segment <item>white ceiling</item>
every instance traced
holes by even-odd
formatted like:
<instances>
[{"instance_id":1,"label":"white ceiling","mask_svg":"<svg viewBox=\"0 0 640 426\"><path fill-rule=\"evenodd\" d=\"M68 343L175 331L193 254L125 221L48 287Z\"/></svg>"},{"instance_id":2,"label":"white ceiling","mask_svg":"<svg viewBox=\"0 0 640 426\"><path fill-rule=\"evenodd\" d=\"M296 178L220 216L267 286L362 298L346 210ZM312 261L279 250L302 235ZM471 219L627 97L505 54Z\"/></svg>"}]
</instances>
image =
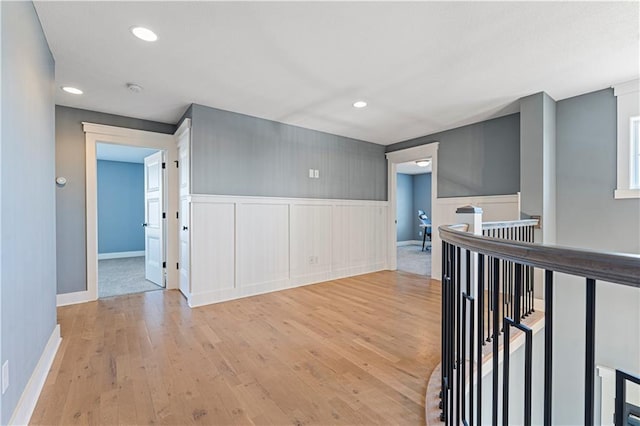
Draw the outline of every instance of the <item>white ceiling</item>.
<instances>
[{"instance_id":1,"label":"white ceiling","mask_svg":"<svg viewBox=\"0 0 640 426\"><path fill-rule=\"evenodd\" d=\"M159 150L154 149L119 145L115 144L99 143L96 146L96 158L99 160L103 160L136 163L144 163L144 158L158 151Z\"/></svg>"},{"instance_id":2,"label":"white ceiling","mask_svg":"<svg viewBox=\"0 0 640 426\"><path fill-rule=\"evenodd\" d=\"M175 123L191 102L374 142L388 144L516 111L518 98L544 90L558 100L639 77L638 2L208 2L78 2L36 2L36 8L56 62L57 85L75 85L86 93L77 97L57 90L58 104L165 122ZM147 43L133 37L128 29L135 25L148 26L160 36L156 43ZM132 81L145 87L141 94L130 93L124 85ZM353 109L352 103L362 98L370 104L365 109Z\"/></svg>"},{"instance_id":3,"label":"white ceiling","mask_svg":"<svg viewBox=\"0 0 640 426\"><path fill-rule=\"evenodd\" d=\"M396 165L396 172L399 173L413 175L431 173L432 171L431 163L426 167L421 167L416 164L414 160L406 163L400 163Z\"/></svg>"}]
</instances>

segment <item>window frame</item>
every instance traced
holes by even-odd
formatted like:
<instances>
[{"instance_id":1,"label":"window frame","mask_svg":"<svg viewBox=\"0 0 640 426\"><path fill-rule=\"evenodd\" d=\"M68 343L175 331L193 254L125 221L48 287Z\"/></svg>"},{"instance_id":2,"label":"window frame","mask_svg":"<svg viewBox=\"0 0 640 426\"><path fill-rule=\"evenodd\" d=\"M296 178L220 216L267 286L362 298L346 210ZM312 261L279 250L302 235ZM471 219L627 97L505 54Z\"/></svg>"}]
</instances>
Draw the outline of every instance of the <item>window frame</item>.
<instances>
[{"instance_id":1,"label":"window frame","mask_svg":"<svg viewBox=\"0 0 640 426\"><path fill-rule=\"evenodd\" d=\"M613 86L614 91L614 95L617 99L617 169L616 173L617 177L616 188L614 192L614 199L640 198L640 181L634 182L638 172L635 168L640 166L640 151L640 141L634 141L632 137L634 121L637 121L640 114L640 78Z\"/></svg>"}]
</instances>

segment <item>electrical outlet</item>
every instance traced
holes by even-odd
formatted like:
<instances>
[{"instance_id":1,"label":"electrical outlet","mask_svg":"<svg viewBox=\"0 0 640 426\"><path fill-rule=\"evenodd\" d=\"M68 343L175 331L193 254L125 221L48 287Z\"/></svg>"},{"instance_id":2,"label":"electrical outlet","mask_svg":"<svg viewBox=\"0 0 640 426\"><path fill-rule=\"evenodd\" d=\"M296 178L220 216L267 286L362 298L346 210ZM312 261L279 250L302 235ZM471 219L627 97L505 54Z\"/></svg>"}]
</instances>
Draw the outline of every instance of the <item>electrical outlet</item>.
<instances>
[{"instance_id":1,"label":"electrical outlet","mask_svg":"<svg viewBox=\"0 0 640 426\"><path fill-rule=\"evenodd\" d=\"M314 264L314 256L309 256L308 263L310 264Z\"/></svg>"},{"instance_id":2,"label":"electrical outlet","mask_svg":"<svg viewBox=\"0 0 640 426\"><path fill-rule=\"evenodd\" d=\"M9 386L9 362L8 360L3 364L2 369L1 379L2 383L2 394L4 394Z\"/></svg>"},{"instance_id":3,"label":"electrical outlet","mask_svg":"<svg viewBox=\"0 0 640 426\"><path fill-rule=\"evenodd\" d=\"M314 178L314 169L309 169L309 178Z\"/></svg>"},{"instance_id":4,"label":"electrical outlet","mask_svg":"<svg viewBox=\"0 0 640 426\"><path fill-rule=\"evenodd\" d=\"M419 236L422 236L423 235L422 231L419 231Z\"/></svg>"},{"instance_id":5,"label":"electrical outlet","mask_svg":"<svg viewBox=\"0 0 640 426\"><path fill-rule=\"evenodd\" d=\"M314 176L315 178L319 178L319 170L315 169L317 170L314 170Z\"/></svg>"}]
</instances>

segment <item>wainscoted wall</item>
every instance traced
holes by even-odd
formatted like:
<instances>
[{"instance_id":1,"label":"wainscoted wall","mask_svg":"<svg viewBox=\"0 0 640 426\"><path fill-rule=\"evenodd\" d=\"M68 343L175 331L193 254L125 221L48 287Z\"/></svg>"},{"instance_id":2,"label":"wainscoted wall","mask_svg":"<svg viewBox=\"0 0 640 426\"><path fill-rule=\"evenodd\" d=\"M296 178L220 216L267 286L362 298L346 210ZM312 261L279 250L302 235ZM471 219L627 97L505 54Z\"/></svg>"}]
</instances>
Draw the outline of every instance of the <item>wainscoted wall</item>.
<instances>
[{"instance_id":1,"label":"wainscoted wall","mask_svg":"<svg viewBox=\"0 0 640 426\"><path fill-rule=\"evenodd\" d=\"M364 273L386 269L387 219L388 210L386 201L342 200L194 195L190 197L191 207L191 283L188 298L191 307Z\"/></svg>"},{"instance_id":2,"label":"wainscoted wall","mask_svg":"<svg viewBox=\"0 0 640 426\"><path fill-rule=\"evenodd\" d=\"M505 220L520 220L520 193L510 195L442 198L436 199L433 204L432 209L434 216L438 217L439 223L446 224L453 224L458 223L456 211L458 207L469 205L477 206L483 208L483 222ZM432 267L432 277L440 280L441 272L441 255L440 250L433 250ZM434 229L432 233L432 244L439 247L441 244L438 231Z\"/></svg>"}]
</instances>

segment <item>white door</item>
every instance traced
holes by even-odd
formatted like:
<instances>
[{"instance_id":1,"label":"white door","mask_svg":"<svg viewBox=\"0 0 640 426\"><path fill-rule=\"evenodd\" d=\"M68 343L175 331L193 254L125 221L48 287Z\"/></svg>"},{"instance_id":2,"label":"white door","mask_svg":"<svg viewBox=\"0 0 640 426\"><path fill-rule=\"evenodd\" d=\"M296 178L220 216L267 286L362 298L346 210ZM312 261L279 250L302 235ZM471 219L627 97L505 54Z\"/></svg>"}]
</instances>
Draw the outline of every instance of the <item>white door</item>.
<instances>
[{"instance_id":1,"label":"white door","mask_svg":"<svg viewBox=\"0 0 640 426\"><path fill-rule=\"evenodd\" d=\"M163 187L164 179L162 166L163 160L163 152L160 151L149 156L144 159L145 210L145 221L143 225L145 229L145 278L150 281L160 286L164 287L163 270L164 247L163 240L163 211L164 207L163 196Z\"/></svg>"},{"instance_id":2,"label":"white door","mask_svg":"<svg viewBox=\"0 0 640 426\"><path fill-rule=\"evenodd\" d=\"M178 144L179 206L179 290L188 298L190 294L190 276L189 272L190 264L190 236L189 232L190 220L190 211L188 197L190 192L189 185L189 150L190 130L186 130L180 137Z\"/></svg>"}]
</instances>

